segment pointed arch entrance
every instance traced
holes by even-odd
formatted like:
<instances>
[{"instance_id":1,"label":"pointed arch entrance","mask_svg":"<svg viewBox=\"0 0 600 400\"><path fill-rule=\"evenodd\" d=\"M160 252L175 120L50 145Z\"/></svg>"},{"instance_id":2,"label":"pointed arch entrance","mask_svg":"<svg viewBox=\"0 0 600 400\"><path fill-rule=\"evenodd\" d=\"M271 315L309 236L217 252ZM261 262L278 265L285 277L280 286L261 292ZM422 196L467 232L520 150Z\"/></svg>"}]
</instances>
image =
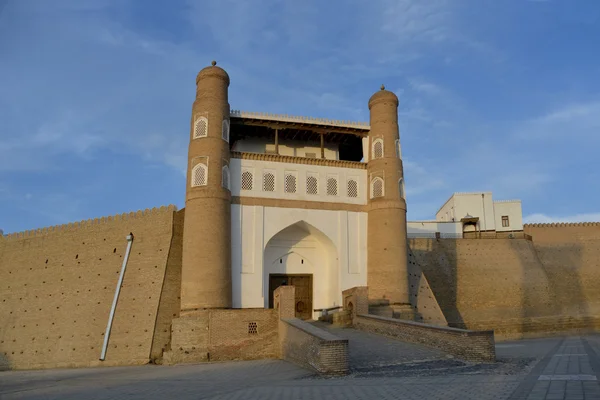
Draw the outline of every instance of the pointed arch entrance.
<instances>
[{"instance_id":1,"label":"pointed arch entrance","mask_svg":"<svg viewBox=\"0 0 600 400\"><path fill-rule=\"evenodd\" d=\"M265 308L273 307L272 299L273 291L282 284L292 285L296 286L296 317L304 319L310 319L317 315L314 309L331 307L339 296L339 275L336 248L333 242L321 231L305 221L299 221L281 230L271 238L265 247L263 261L263 273Z\"/></svg>"}]
</instances>

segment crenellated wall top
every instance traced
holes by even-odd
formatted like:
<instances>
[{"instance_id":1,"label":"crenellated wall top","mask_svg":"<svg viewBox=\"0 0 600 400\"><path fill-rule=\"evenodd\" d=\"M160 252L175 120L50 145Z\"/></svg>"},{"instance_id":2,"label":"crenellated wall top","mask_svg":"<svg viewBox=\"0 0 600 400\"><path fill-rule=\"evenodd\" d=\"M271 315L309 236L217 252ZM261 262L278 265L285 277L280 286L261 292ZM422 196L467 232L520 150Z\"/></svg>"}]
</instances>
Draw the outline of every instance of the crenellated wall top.
<instances>
[{"instance_id":1,"label":"crenellated wall top","mask_svg":"<svg viewBox=\"0 0 600 400\"><path fill-rule=\"evenodd\" d=\"M370 124L367 122L363 122L343 120L333 120L329 119L299 116L294 116L286 114L277 114L261 112L252 112L237 110L231 110L230 117L245 118L278 121L293 122L320 125L327 125L331 126L353 128L357 129L370 130Z\"/></svg>"},{"instance_id":2,"label":"crenellated wall top","mask_svg":"<svg viewBox=\"0 0 600 400\"><path fill-rule=\"evenodd\" d=\"M523 224L524 228L530 227L537 228L543 228L564 227L571 227L594 226L600 226L600 222L578 222L568 223L559 222L555 223L533 223Z\"/></svg>"},{"instance_id":3,"label":"crenellated wall top","mask_svg":"<svg viewBox=\"0 0 600 400\"><path fill-rule=\"evenodd\" d=\"M0 240L15 240L43 235L53 232L64 232L82 228L91 227L114 221L128 220L140 218L171 212L177 211L177 207L174 205L169 205L167 206L155 207L151 209L139 210L135 212L124 213L98 218L90 219L59 225L18 232L11 233L0 236Z\"/></svg>"}]
</instances>

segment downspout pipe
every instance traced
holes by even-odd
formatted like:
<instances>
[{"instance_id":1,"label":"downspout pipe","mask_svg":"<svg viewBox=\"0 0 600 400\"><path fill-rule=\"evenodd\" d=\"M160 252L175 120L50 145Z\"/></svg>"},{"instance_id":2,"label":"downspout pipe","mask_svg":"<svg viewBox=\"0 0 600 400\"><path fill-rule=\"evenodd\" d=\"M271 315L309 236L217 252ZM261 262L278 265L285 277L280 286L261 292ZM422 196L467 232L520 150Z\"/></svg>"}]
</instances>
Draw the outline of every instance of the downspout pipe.
<instances>
[{"instance_id":1,"label":"downspout pipe","mask_svg":"<svg viewBox=\"0 0 600 400\"><path fill-rule=\"evenodd\" d=\"M105 333L104 338L100 360L103 361L105 360L108 344L110 334L111 330L117 303L123 281L126 268L131 248L134 238L133 234L131 232L126 238L127 242L127 247L116 289Z\"/></svg>"}]
</instances>

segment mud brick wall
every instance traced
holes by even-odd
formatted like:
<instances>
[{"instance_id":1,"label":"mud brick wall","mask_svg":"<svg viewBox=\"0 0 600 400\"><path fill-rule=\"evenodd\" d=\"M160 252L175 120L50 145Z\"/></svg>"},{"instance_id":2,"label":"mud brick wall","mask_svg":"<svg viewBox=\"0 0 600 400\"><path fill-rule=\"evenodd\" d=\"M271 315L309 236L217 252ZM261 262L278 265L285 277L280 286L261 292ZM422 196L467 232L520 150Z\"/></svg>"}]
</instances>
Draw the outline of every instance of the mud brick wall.
<instances>
[{"instance_id":1,"label":"mud brick wall","mask_svg":"<svg viewBox=\"0 0 600 400\"><path fill-rule=\"evenodd\" d=\"M0 238L0 363L6 368L20 369L109 365L140 364L149 362L163 283L171 244L175 207L169 206L71 224L8 235ZM131 232L135 235L116 311L105 362L99 361L106 326L127 245L126 237ZM164 336L160 341L164 347Z\"/></svg>"},{"instance_id":2,"label":"mud brick wall","mask_svg":"<svg viewBox=\"0 0 600 400\"><path fill-rule=\"evenodd\" d=\"M275 358L279 358L278 325L279 320L277 311L272 309L224 309L199 311L183 315L173 320L171 350L166 352L163 360L164 364L173 364L210 361L245 360Z\"/></svg>"},{"instance_id":3,"label":"mud brick wall","mask_svg":"<svg viewBox=\"0 0 600 400\"><path fill-rule=\"evenodd\" d=\"M279 330L280 340L282 344L281 354L284 360L290 361L317 372L326 375L342 375L348 372L348 339L341 339L330 333L317 328L310 324L296 318L281 320Z\"/></svg>"},{"instance_id":4,"label":"mud brick wall","mask_svg":"<svg viewBox=\"0 0 600 400\"><path fill-rule=\"evenodd\" d=\"M497 340L527 337L546 336L570 332L597 332L600 312L600 223L581 224L541 224L525 225L524 232L532 237L532 241L523 239L411 239L409 243L414 262L418 263L427 279L438 303L450 326L475 330L493 329Z\"/></svg>"},{"instance_id":5,"label":"mud brick wall","mask_svg":"<svg viewBox=\"0 0 600 400\"><path fill-rule=\"evenodd\" d=\"M468 331L454 328L434 326L416 322L400 320L371 315L357 315L353 321L353 327L368 332L382 335L406 342L414 343L436 348L446 352L464 360L478 362L495 362L495 344L493 331Z\"/></svg>"}]
</instances>

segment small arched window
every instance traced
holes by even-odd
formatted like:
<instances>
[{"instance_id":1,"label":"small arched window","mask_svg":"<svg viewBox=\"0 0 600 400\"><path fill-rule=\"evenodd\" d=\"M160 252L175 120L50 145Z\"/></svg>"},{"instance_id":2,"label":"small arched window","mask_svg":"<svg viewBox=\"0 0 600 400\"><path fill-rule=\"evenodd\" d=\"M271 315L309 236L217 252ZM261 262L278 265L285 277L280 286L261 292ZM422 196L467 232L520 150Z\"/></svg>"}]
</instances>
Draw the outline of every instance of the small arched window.
<instances>
[{"instance_id":1,"label":"small arched window","mask_svg":"<svg viewBox=\"0 0 600 400\"><path fill-rule=\"evenodd\" d=\"M395 145L396 150L396 154L397 158L402 158L401 153L401 147L400 140L398 139L396 139L395 144L396 142L396 147Z\"/></svg>"},{"instance_id":2,"label":"small arched window","mask_svg":"<svg viewBox=\"0 0 600 400\"><path fill-rule=\"evenodd\" d=\"M403 178L400 178L398 182L399 197L403 199L405 199L404 183Z\"/></svg>"},{"instance_id":3,"label":"small arched window","mask_svg":"<svg viewBox=\"0 0 600 400\"><path fill-rule=\"evenodd\" d=\"M263 191L269 192L273 192L275 189L275 175L272 173L268 172L263 174Z\"/></svg>"},{"instance_id":4,"label":"small arched window","mask_svg":"<svg viewBox=\"0 0 600 400\"><path fill-rule=\"evenodd\" d=\"M288 193L296 193L297 185L296 176L292 173L286 173L285 178L285 192Z\"/></svg>"},{"instance_id":5,"label":"small arched window","mask_svg":"<svg viewBox=\"0 0 600 400\"><path fill-rule=\"evenodd\" d=\"M224 119L222 123L222 139L226 141L227 142L229 142L230 128L230 123L228 119Z\"/></svg>"},{"instance_id":6,"label":"small arched window","mask_svg":"<svg viewBox=\"0 0 600 400\"><path fill-rule=\"evenodd\" d=\"M356 180L354 179L349 179L347 183L347 196L351 198L355 198L358 197L358 184Z\"/></svg>"},{"instance_id":7,"label":"small arched window","mask_svg":"<svg viewBox=\"0 0 600 400\"><path fill-rule=\"evenodd\" d=\"M307 194L313 195L317 195L318 193L318 180L316 176L308 176L306 180L306 190Z\"/></svg>"},{"instance_id":8,"label":"small arched window","mask_svg":"<svg viewBox=\"0 0 600 400\"><path fill-rule=\"evenodd\" d=\"M371 198L383 197L384 195L384 180L380 177L376 177L372 179L371 184Z\"/></svg>"},{"instance_id":9,"label":"small arched window","mask_svg":"<svg viewBox=\"0 0 600 400\"><path fill-rule=\"evenodd\" d=\"M230 190L230 175L229 168L226 164L222 169L222 187L228 190Z\"/></svg>"},{"instance_id":10,"label":"small arched window","mask_svg":"<svg viewBox=\"0 0 600 400\"><path fill-rule=\"evenodd\" d=\"M244 171L241 176L241 189L244 190L252 190L253 188L253 175L251 171Z\"/></svg>"},{"instance_id":11,"label":"small arched window","mask_svg":"<svg viewBox=\"0 0 600 400\"><path fill-rule=\"evenodd\" d=\"M337 196L338 194L338 182L336 178L330 177L327 180L327 195L333 196Z\"/></svg>"},{"instance_id":12,"label":"small arched window","mask_svg":"<svg viewBox=\"0 0 600 400\"><path fill-rule=\"evenodd\" d=\"M203 186L207 185L208 173L208 169L206 165L202 164L198 164L193 167L191 175L191 187Z\"/></svg>"},{"instance_id":13,"label":"small arched window","mask_svg":"<svg viewBox=\"0 0 600 400\"><path fill-rule=\"evenodd\" d=\"M205 137L207 137L208 129L208 119L204 117L199 117L195 120L194 127L194 131L193 138L195 139Z\"/></svg>"},{"instance_id":14,"label":"small arched window","mask_svg":"<svg viewBox=\"0 0 600 400\"><path fill-rule=\"evenodd\" d=\"M373 141L372 150L372 157L373 159L382 158L384 155L384 146L383 139L379 138Z\"/></svg>"}]
</instances>

